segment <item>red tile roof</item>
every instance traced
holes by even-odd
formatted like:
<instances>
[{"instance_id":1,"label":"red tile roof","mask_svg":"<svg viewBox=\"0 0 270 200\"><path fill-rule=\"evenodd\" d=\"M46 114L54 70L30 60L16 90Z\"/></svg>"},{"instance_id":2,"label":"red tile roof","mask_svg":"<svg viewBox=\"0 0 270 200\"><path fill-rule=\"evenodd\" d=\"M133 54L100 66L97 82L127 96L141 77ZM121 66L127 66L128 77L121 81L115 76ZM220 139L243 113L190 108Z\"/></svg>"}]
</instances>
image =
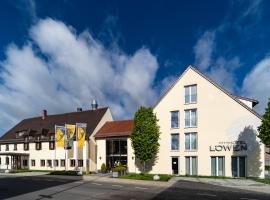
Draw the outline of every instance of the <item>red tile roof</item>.
<instances>
[{"instance_id":1,"label":"red tile roof","mask_svg":"<svg viewBox=\"0 0 270 200\"><path fill-rule=\"evenodd\" d=\"M133 124L134 124L133 120L122 120L118 121L114 121L106 122L100 129L95 136L96 139L99 139L113 137L129 137L131 134L133 128Z\"/></svg>"}]
</instances>

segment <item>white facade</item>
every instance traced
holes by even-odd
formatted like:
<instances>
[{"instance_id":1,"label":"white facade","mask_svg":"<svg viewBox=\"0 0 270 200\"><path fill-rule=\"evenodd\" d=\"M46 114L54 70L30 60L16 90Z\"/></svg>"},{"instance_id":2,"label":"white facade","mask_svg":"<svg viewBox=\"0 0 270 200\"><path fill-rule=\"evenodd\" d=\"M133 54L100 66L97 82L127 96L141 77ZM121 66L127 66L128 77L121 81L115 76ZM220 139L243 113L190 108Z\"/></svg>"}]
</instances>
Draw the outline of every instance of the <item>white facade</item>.
<instances>
[{"instance_id":1,"label":"white facade","mask_svg":"<svg viewBox=\"0 0 270 200\"><path fill-rule=\"evenodd\" d=\"M182 175L204 175L235 176L264 177L264 171L265 161L264 157L265 147L256 136L257 134L257 128L261 122L260 116L258 115L247 106L192 67L189 67L154 107L154 111L157 116L160 129L160 146L158 154L154 164L150 168L150 173L165 174L170 174L174 173ZM130 140L128 137L128 170L131 172L140 172L140 168L136 165ZM97 141L98 147L98 169L100 169L101 163L105 163L106 151L106 146L105 139L100 139ZM172 137L176 142L178 137L178 146L172 143ZM176 121L172 128L172 118L177 119L177 124ZM185 94L196 95L196 98L189 96L185 97ZM194 88L185 88L188 86L197 86Z\"/></svg>"},{"instance_id":2,"label":"white facade","mask_svg":"<svg viewBox=\"0 0 270 200\"><path fill-rule=\"evenodd\" d=\"M21 169L40 170L74 170L76 165L82 167L86 171L96 171L96 144L91 135L86 141L82 149L78 151L77 145L77 141L74 141L72 149L68 150L61 148L55 147L57 148L51 149L49 147L49 141L41 142L41 149L39 150L36 149L36 142L29 142L29 149L27 150L24 149L24 143L16 143L18 144L8 143L7 144L1 143L0 146L0 157L1 161L0 166L0 170L11 170L12 166L12 157L16 155L20 156L19 164ZM111 113L108 108L92 134L95 134L98 129L107 121L111 121L112 117ZM17 145L17 149L14 149L14 145ZM7 156L8 158L8 166L7 163ZM8 144L8 149L6 148Z\"/></svg>"}]
</instances>

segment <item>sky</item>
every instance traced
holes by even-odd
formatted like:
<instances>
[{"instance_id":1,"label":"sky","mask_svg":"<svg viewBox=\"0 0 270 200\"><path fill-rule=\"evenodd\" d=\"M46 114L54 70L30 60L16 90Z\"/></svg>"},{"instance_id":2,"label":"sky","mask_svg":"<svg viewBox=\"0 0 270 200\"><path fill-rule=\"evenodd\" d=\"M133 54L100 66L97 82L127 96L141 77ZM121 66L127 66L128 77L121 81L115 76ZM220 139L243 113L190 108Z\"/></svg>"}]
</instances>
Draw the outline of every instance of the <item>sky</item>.
<instances>
[{"instance_id":1,"label":"sky","mask_svg":"<svg viewBox=\"0 0 270 200\"><path fill-rule=\"evenodd\" d=\"M91 99L96 99L101 107L109 105L115 119L122 119L131 118L139 106L153 106L159 98L186 68L190 63L235 95L240 95L259 100L260 104L256 107L256 111L262 114L266 106L270 93L270 1L264 0L223 0L219 1L211 0L199 1L195 0L167 1L120 1L60 0L56 1L50 0L20 0L14 1L2 0L0 9L0 136L22 119L40 115L42 109L47 109L49 114L76 111L76 107L81 107L85 110L90 109Z\"/></svg>"}]
</instances>

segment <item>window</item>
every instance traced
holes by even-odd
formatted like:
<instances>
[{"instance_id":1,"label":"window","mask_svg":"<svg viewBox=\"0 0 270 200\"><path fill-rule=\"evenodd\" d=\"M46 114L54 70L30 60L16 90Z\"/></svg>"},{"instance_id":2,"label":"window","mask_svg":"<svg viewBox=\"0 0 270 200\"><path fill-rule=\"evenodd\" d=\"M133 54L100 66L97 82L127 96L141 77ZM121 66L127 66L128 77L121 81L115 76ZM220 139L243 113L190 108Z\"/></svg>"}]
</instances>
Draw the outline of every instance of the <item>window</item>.
<instances>
[{"instance_id":1,"label":"window","mask_svg":"<svg viewBox=\"0 0 270 200\"><path fill-rule=\"evenodd\" d=\"M50 150L54 150L55 148L55 142L54 141L50 141L49 144L49 148Z\"/></svg>"},{"instance_id":2,"label":"window","mask_svg":"<svg viewBox=\"0 0 270 200\"><path fill-rule=\"evenodd\" d=\"M185 157L185 165L186 175L197 175L197 157L193 156L194 157Z\"/></svg>"},{"instance_id":3,"label":"window","mask_svg":"<svg viewBox=\"0 0 270 200\"><path fill-rule=\"evenodd\" d=\"M72 159L70 161L70 167L75 167L75 161L76 160Z\"/></svg>"},{"instance_id":4,"label":"window","mask_svg":"<svg viewBox=\"0 0 270 200\"><path fill-rule=\"evenodd\" d=\"M18 150L17 149L17 144L14 144L14 151Z\"/></svg>"},{"instance_id":5,"label":"window","mask_svg":"<svg viewBox=\"0 0 270 200\"><path fill-rule=\"evenodd\" d=\"M6 157L6 165L9 165L9 157Z\"/></svg>"},{"instance_id":6,"label":"window","mask_svg":"<svg viewBox=\"0 0 270 200\"><path fill-rule=\"evenodd\" d=\"M185 136L185 150L197 150L197 133L186 133Z\"/></svg>"},{"instance_id":7,"label":"window","mask_svg":"<svg viewBox=\"0 0 270 200\"><path fill-rule=\"evenodd\" d=\"M179 134L177 133L175 134L171 134L171 150L179 150Z\"/></svg>"},{"instance_id":8,"label":"window","mask_svg":"<svg viewBox=\"0 0 270 200\"><path fill-rule=\"evenodd\" d=\"M197 109L192 109L188 110L185 110L185 127L196 127L197 125Z\"/></svg>"},{"instance_id":9,"label":"window","mask_svg":"<svg viewBox=\"0 0 270 200\"><path fill-rule=\"evenodd\" d=\"M65 160L63 159L61 159L61 167L65 167Z\"/></svg>"},{"instance_id":10,"label":"window","mask_svg":"<svg viewBox=\"0 0 270 200\"><path fill-rule=\"evenodd\" d=\"M52 167L52 160L47 160L47 167Z\"/></svg>"},{"instance_id":11,"label":"window","mask_svg":"<svg viewBox=\"0 0 270 200\"><path fill-rule=\"evenodd\" d=\"M1 156L0 159L0 166L2 164L1 160Z\"/></svg>"},{"instance_id":12,"label":"window","mask_svg":"<svg viewBox=\"0 0 270 200\"><path fill-rule=\"evenodd\" d=\"M10 145L6 144L6 151L9 151L9 146Z\"/></svg>"},{"instance_id":13,"label":"window","mask_svg":"<svg viewBox=\"0 0 270 200\"><path fill-rule=\"evenodd\" d=\"M1 150L1 146L3 145L0 145L0 152Z\"/></svg>"},{"instance_id":14,"label":"window","mask_svg":"<svg viewBox=\"0 0 270 200\"><path fill-rule=\"evenodd\" d=\"M179 111L171 111L171 128L178 128L179 126Z\"/></svg>"},{"instance_id":15,"label":"window","mask_svg":"<svg viewBox=\"0 0 270 200\"><path fill-rule=\"evenodd\" d=\"M40 166L44 167L45 165L45 160L40 160Z\"/></svg>"},{"instance_id":16,"label":"window","mask_svg":"<svg viewBox=\"0 0 270 200\"><path fill-rule=\"evenodd\" d=\"M224 157L211 157L211 175L214 176L225 176L225 161Z\"/></svg>"},{"instance_id":17,"label":"window","mask_svg":"<svg viewBox=\"0 0 270 200\"><path fill-rule=\"evenodd\" d=\"M29 150L29 143L24 143L24 148L25 152L27 150Z\"/></svg>"},{"instance_id":18,"label":"window","mask_svg":"<svg viewBox=\"0 0 270 200\"><path fill-rule=\"evenodd\" d=\"M35 166L35 160L33 158L31 161L31 166Z\"/></svg>"},{"instance_id":19,"label":"window","mask_svg":"<svg viewBox=\"0 0 270 200\"><path fill-rule=\"evenodd\" d=\"M41 150L42 148L42 143L40 142L36 142L36 150Z\"/></svg>"},{"instance_id":20,"label":"window","mask_svg":"<svg viewBox=\"0 0 270 200\"><path fill-rule=\"evenodd\" d=\"M114 167L120 164L122 165L126 165L127 163L127 139L110 139L106 140L106 164L107 164L109 169L112 167Z\"/></svg>"},{"instance_id":21,"label":"window","mask_svg":"<svg viewBox=\"0 0 270 200\"><path fill-rule=\"evenodd\" d=\"M26 167L28 166L28 160L24 159L23 162L23 166Z\"/></svg>"},{"instance_id":22,"label":"window","mask_svg":"<svg viewBox=\"0 0 270 200\"><path fill-rule=\"evenodd\" d=\"M194 103L198 102L197 101L197 85L192 85L190 86L185 86L185 104Z\"/></svg>"},{"instance_id":23,"label":"window","mask_svg":"<svg viewBox=\"0 0 270 200\"><path fill-rule=\"evenodd\" d=\"M58 160L54 160L54 166L57 167L58 167L59 163Z\"/></svg>"},{"instance_id":24,"label":"window","mask_svg":"<svg viewBox=\"0 0 270 200\"><path fill-rule=\"evenodd\" d=\"M78 167L83 167L83 160L78 160Z\"/></svg>"}]
</instances>

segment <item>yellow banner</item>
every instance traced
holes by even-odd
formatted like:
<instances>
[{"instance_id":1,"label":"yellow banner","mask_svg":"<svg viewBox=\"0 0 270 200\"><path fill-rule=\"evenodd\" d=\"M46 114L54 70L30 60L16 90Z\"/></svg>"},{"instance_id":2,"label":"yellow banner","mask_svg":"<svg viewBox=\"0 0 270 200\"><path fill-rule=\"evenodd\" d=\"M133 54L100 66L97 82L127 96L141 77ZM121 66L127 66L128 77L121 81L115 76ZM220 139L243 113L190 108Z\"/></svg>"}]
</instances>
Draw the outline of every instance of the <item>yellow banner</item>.
<instances>
[{"instance_id":1,"label":"yellow banner","mask_svg":"<svg viewBox=\"0 0 270 200\"><path fill-rule=\"evenodd\" d=\"M78 148L83 148L85 140L86 126L83 126L77 125L77 136Z\"/></svg>"},{"instance_id":2,"label":"yellow banner","mask_svg":"<svg viewBox=\"0 0 270 200\"><path fill-rule=\"evenodd\" d=\"M76 126L77 125L73 125L67 124L65 125L66 129L66 133L67 137L68 140L73 138L75 134Z\"/></svg>"},{"instance_id":3,"label":"yellow banner","mask_svg":"<svg viewBox=\"0 0 270 200\"><path fill-rule=\"evenodd\" d=\"M65 144L65 138L66 140L65 133L65 127L61 126L56 126L55 129L55 135L56 143L56 147L63 148L64 148Z\"/></svg>"}]
</instances>

